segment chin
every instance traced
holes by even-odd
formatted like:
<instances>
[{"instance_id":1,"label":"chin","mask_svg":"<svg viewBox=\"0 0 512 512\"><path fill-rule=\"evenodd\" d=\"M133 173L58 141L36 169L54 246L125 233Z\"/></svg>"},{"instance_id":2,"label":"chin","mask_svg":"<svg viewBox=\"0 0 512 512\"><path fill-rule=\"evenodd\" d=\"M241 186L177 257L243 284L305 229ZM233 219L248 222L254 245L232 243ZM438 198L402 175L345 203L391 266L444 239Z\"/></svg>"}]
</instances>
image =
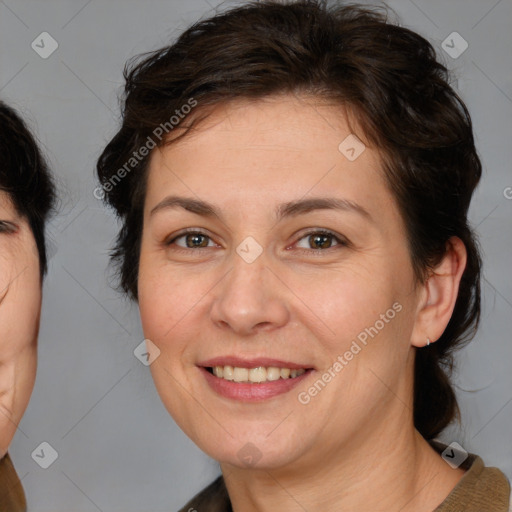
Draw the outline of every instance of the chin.
<instances>
[{"instance_id":1,"label":"chin","mask_svg":"<svg viewBox=\"0 0 512 512\"><path fill-rule=\"evenodd\" d=\"M267 431L264 433L247 435L247 433L241 434L232 438L227 434L220 440L214 443L210 437L194 441L203 452L221 464L227 464L239 468L269 470L286 467L300 458L304 449L304 440L293 441L288 435L284 438L277 437L271 440Z\"/></svg>"}]
</instances>

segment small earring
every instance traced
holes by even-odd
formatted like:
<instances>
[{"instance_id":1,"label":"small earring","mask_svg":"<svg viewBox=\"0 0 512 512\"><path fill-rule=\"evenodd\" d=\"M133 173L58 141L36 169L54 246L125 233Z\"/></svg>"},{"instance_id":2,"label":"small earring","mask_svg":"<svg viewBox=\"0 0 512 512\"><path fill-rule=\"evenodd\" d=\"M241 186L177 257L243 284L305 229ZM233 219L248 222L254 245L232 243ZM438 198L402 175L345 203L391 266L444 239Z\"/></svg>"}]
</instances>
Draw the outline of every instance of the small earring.
<instances>
[{"instance_id":1,"label":"small earring","mask_svg":"<svg viewBox=\"0 0 512 512\"><path fill-rule=\"evenodd\" d=\"M426 346L429 346L430 344L430 340L431 339L427 338L427 342Z\"/></svg>"}]
</instances>

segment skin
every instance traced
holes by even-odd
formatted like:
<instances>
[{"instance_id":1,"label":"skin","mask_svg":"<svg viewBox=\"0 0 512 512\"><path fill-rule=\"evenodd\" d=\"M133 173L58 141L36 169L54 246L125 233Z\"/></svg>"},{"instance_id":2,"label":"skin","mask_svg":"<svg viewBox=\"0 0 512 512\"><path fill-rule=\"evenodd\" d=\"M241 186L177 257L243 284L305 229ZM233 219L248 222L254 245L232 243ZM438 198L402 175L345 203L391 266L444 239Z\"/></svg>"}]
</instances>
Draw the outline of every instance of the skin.
<instances>
[{"instance_id":1,"label":"skin","mask_svg":"<svg viewBox=\"0 0 512 512\"><path fill-rule=\"evenodd\" d=\"M204 451L219 462L235 512L283 510L294 511L430 511L442 502L463 475L462 469L452 470L414 429L412 417L413 364L415 351L439 338L451 317L466 256L462 242L454 237L447 246L446 256L425 283L419 283L413 272L403 220L383 177L378 150L369 147L352 163L337 148L351 132L343 109L306 97L280 96L254 102L240 101L219 107L196 130L175 143L152 152L149 168L138 283L139 303L144 333L162 352L150 367L161 400L180 427ZM241 403L217 395L206 383L197 364L215 356L272 357L316 369L296 389L260 403ZM397 302L403 309L305 406L298 401L298 393L307 389L342 355L365 328L371 326ZM279 204L311 197L333 197L358 203L372 219L351 210L320 209L278 220L274 211ZM210 202L221 212L222 220L197 214L180 207L153 209L170 194ZM250 265L236 253L237 245L251 235L264 250ZM328 248L317 248L307 235L310 228L331 230L346 244L328 238ZM186 228L195 228L207 236L202 240L206 247L187 248L185 238L175 239ZM248 442L259 460L248 465L237 454Z\"/></svg>"},{"instance_id":2,"label":"skin","mask_svg":"<svg viewBox=\"0 0 512 512\"><path fill-rule=\"evenodd\" d=\"M41 303L41 287L38 255L35 240L27 220L17 213L8 195L4 192L0 192L0 369L0 458L5 455L28 403L35 381L37 358L37 338L39 326Z\"/></svg>"}]
</instances>

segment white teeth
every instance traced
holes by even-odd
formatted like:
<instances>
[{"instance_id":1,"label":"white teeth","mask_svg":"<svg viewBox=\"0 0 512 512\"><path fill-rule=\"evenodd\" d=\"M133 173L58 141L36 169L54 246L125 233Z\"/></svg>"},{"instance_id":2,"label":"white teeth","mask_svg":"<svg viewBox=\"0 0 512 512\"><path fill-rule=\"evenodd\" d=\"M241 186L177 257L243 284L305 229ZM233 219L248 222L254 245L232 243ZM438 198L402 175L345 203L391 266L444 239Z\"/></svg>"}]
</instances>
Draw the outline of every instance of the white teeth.
<instances>
[{"instance_id":1,"label":"white teeth","mask_svg":"<svg viewBox=\"0 0 512 512\"><path fill-rule=\"evenodd\" d=\"M234 380L234 370L232 366L224 366L222 370L221 370L223 373L223 378L230 381ZM219 367L217 368L221 368L223 367Z\"/></svg>"},{"instance_id":2,"label":"white teeth","mask_svg":"<svg viewBox=\"0 0 512 512\"><path fill-rule=\"evenodd\" d=\"M281 379L295 378L305 373L306 369L295 369L272 367L261 367L251 368L251 369L226 365L227 366L214 366L212 369L215 376L229 381L233 381L243 383L260 383L270 381L275 381Z\"/></svg>"},{"instance_id":3,"label":"white teeth","mask_svg":"<svg viewBox=\"0 0 512 512\"><path fill-rule=\"evenodd\" d=\"M263 382L268 379L267 378L267 371L265 367L259 367L251 369L250 369L248 373L248 380L251 382L257 382L255 383Z\"/></svg>"},{"instance_id":4,"label":"white teeth","mask_svg":"<svg viewBox=\"0 0 512 512\"><path fill-rule=\"evenodd\" d=\"M280 374L281 378L286 379L290 376L290 374L291 370L287 368L283 368L281 369L280 370Z\"/></svg>"},{"instance_id":5,"label":"white teeth","mask_svg":"<svg viewBox=\"0 0 512 512\"><path fill-rule=\"evenodd\" d=\"M268 368L267 369L267 380L270 381L274 381L279 379L280 377L280 369L276 367L270 367Z\"/></svg>"},{"instance_id":6,"label":"white teeth","mask_svg":"<svg viewBox=\"0 0 512 512\"><path fill-rule=\"evenodd\" d=\"M234 381L237 382L244 382L248 381L249 371L247 368L234 367Z\"/></svg>"}]
</instances>

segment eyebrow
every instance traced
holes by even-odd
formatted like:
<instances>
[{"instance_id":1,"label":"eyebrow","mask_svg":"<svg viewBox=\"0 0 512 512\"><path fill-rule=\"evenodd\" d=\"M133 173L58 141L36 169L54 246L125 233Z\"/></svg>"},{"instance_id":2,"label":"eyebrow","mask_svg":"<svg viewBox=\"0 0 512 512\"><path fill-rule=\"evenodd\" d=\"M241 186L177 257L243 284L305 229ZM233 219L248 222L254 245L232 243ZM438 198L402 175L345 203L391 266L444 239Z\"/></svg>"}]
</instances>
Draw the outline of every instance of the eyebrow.
<instances>
[{"instance_id":1,"label":"eyebrow","mask_svg":"<svg viewBox=\"0 0 512 512\"><path fill-rule=\"evenodd\" d=\"M358 214L371 222L373 220L369 212L362 206L350 200L330 197L317 197L297 200L283 203L276 208L275 215L279 221L287 217L292 217L318 210L335 210L351 212ZM224 219L221 213L214 205L205 201L192 198L177 196L168 196L156 205L150 212L150 217L159 211L176 208L182 208L195 214L207 217L215 217L220 220Z\"/></svg>"}]
</instances>

